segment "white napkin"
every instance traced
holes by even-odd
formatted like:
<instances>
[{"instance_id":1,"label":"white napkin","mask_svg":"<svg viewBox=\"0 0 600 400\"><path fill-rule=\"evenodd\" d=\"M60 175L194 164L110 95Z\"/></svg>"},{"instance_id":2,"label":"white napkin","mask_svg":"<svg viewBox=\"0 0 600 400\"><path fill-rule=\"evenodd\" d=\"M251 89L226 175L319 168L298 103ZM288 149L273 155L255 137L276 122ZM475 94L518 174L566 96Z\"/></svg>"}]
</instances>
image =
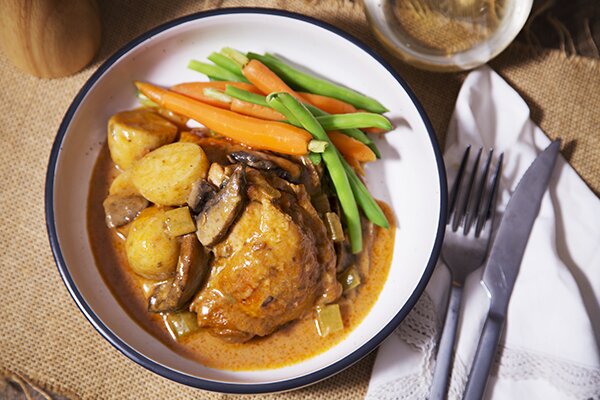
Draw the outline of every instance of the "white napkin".
<instances>
[{"instance_id":1,"label":"white napkin","mask_svg":"<svg viewBox=\"0 0 600 400\"><path fill-rule=\"evenodd\" d=\"M600 201L560 155L530 237L510 303L504 333L485 397L491 399L600 399ZM459 94L447 137L447 148L444 156L451 184L466 145L494 147L496 156L504 151L504 164L500 187L497 219L501 217L506 205L520 178L534 159L551 141L529 118L529 108L520 95L489 67L485 66L470 73ZM379 348L366 399L426 399L429 392L437 342L449 284L449 275L445 266L439 263L425 293L404 322ZM459 325L457 349L451 382L450 399L461 398L489 303L479 282L484 271L480 269L470 276L465 289L461 319Z\"/></svg>"}]
</instances>

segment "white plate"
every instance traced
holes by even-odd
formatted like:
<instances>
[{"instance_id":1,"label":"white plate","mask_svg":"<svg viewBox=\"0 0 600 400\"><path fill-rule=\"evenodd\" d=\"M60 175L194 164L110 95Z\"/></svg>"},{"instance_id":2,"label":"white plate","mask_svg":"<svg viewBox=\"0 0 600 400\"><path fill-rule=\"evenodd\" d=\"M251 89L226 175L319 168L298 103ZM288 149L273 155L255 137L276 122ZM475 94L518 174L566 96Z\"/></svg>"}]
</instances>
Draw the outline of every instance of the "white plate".
<instances>
[{"instance_id":1,"label":"white plate","mask_svg":"<svg viewBox=\"0 0 600 400\"><path fill-rule=\"evenodd\" d=\"M254 393L287 390L316 382L344 369L370 352L396 327L414 305L427 283L440 250L446 209L446 183L442 159L431 127L421 107L408 87L382 60L354 38L324 23L300 15L265 9L224 9L187 16L153 29L128 44L105 62L88 81L74 100L61 125L51 153L46 182L46 216L50 240L59 270L70 293L87 318L104 337L132 360L163 376L188 385L221 392ZM106 122L113 113L136 106L132 80L143 80L166 86L185 81L198 80L200 75L185 68L190 58L203 59L211 52L225 46L256 52L270 51L313 69L323 76L353 88L377 99L390 109L389 116L397 128L378 141L384 159L366 167L369 187L374 195L391 205L398 223L393 261L388 279L378 300L363 322L341 342L326 352L304 361L284 368L256 371L236 372L212 369L179 355L137 325L121 307L104 283L93 258L86 228L86 208L89 182L97 155L106 138Z\"/></svg>"}]
</instances>

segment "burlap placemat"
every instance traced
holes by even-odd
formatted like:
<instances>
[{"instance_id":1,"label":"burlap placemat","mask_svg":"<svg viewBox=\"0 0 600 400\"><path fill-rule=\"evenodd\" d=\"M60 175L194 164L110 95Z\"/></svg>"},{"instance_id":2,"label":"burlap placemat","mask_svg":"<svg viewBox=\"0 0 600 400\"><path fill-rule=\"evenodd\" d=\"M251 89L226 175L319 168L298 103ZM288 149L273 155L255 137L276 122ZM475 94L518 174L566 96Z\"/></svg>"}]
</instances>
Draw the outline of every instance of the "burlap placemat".
<instances>
[{"instance_id":1,"label":"burlap placemat","mask_svg":"<svg viewBox=\"0 0 600 400\"><path fill-rule=\"evenodd\" d=\"M73 77L55 80L41 80L22 74L0 56L1 151L0 168L0 235L2 246L0 253L0 374L20 376L52 392L69 397L118 399L127 398L189 398L225 399L231 396L200 391L177 384L153 374L129 360L104 340L85 319L68 294L55 267L46 235L43 202L45 172L50 149L60 122L73 97L100 62L129 40L150 28L178 16L209 8L243 6L283 8L313 16L334 24L365 41L388 59L414 90L429 114L442 145L446 129L463 76L423 72L394 61L375 42L368 29L361 4L349 1L254 1L190 1L152 2L137 0L128 2L102 1L103 43L95 64ZM491 64L526 98L532 109L533 118L552 138L560 136L564 139L563 154L596 192L600 191L600 66L596 61L580 58L568 58L555 51L533 52L524 47L513 46ZM295 392L262 397L294 399L362 398L365 394L374 357L370 355L356 365L326 381Z\"/></svg>"}]
</instances>

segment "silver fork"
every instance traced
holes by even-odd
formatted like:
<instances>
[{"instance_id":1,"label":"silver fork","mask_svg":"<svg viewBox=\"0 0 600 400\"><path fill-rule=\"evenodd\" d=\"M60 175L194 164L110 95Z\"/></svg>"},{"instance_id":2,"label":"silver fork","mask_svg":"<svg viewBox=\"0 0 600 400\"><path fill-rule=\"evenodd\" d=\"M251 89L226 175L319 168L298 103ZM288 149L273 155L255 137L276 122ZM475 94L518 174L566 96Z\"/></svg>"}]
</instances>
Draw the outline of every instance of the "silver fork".
<instances>
[{"instance_id":1,"label":"silver fork","mask_svg":"<svg viewBox=\"0 0 600 400\"><path fill-rule=\"evenodd\" d=\"M497 189L502 165L503 153L499 157L490 182L488 177L492 162L493 149L490 149L483 170L477 179L482 150L479 149L471 172L467 175L467 167L471 148L469 145L464 154L451 193L449 211L444 242L441 255L451 274L451 285L443 331L440 339L429 400L445 399L447 393L459 314L464 285L468 275L484 264L491 235Z\"/></svg>"}]
</instances>

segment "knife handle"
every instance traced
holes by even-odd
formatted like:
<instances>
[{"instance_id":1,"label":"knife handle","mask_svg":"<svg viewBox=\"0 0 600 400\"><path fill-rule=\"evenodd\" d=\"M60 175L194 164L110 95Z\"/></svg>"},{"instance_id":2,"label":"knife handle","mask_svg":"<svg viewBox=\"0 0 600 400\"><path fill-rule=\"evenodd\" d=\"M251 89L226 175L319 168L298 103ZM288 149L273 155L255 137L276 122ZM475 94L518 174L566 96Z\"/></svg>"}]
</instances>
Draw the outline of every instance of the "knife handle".
<instances>
[{"instance_id":1,"label":"knife handle","mask_svg":"<svg viewBox=\"0 0 600 400\"><path fill-rule=\"evenodd\" d=\"M430 393L429 400L442 400L446 398L453 356L454 342L455 344L458 320L463 290L463 286L458 286L453 284L450 290L444 325L438 348L436 361Z\"/></svg>"},{"instance_id":2,"label":"knife handle","mask_svg":"<svg viewBox=\"0 0 600 400\"><path fill-rule=\"evenodd\" d=\"M463 396L463 400L482 400L495 356L504 323L504 319L498 318L488 315L484 325L475 356Z\"/></svg>"}]
</instances>

